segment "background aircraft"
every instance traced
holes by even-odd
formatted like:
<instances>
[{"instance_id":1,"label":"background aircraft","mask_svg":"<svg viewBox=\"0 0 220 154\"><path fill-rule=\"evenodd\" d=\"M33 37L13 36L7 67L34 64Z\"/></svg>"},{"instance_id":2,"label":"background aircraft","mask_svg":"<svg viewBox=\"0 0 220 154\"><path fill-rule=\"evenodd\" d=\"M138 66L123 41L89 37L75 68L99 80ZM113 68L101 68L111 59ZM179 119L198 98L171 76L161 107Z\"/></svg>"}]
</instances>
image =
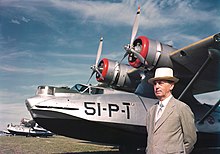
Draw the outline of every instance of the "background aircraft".
<instances>
[{"instance_id":1,"label":"background aircraft","mask_svg":"<svg viewBox=\"0 0 220 154\"><path fill-rule=\"evenodd\" d=\"M150 39L145 36L140 36L135 39L138 28L138 22L140 13L140 9L138 9L134 24L130 43L123 48L126 50L124 57L128 56L129 65L107 59L103 59L98 63L101 54L102 42L101 38L98 51L95 65L91 67L93 71L91 76L96 73L96 79L103 84L96 86L78 84L70 89L63 87L39 86L36 95L26 100L26 105L34 120L43 127L57 134L90 141L120 145L120 151L123 153L132 152L139 148L146 147L146 135L145 123L147 110L157 101L154 96L152 86L147 83L147 80L153 76L155 68L164 66L173 68L176 76L181 80L176 86L173 95L177 98L187 103L191 108L195 115L198 137L197 146L207 147L220 146L219 138L220 128L220 120L219 101L213 106L200 104L192 95L219 90L220 90L219 78L220 54L220 34L215 34L200 41L180 49L176 49L169 45L161 43L158 41Z\"/></svg>"},{"instance_id":2,"label":"background aircraft","mask_svg":"<svg viewBox=\"0 0 220 154\"><path fill-rule=\"evenodd\" d=\"M37 137L35 136L42 137L46 137L55 135L51 132L46 130L37 124L34 120L30 120L23 118L21 121L20 125L11 124L13 123L7 125L7 130L9 134L14 135L20 135L28 137L28 136L32 136Z\"/></svg>"}]
</instances>

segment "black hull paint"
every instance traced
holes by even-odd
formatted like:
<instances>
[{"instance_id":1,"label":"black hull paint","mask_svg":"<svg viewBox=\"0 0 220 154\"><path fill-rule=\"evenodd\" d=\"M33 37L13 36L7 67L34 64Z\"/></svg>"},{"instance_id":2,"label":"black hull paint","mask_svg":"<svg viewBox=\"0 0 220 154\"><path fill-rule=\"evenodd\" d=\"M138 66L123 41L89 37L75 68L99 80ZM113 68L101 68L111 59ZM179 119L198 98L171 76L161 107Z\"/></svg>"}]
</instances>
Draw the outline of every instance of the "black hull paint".
<instances>
[{"instance_id":1,"label":"black hull paint","mask_svg":"<svg viewBox=\"0 0 220 154\"><path fill-rule=\"evenodd\" d=\"M84 140L109 144L118 145L131 145L139 147L144 147L146 144L145 127L139 128L141 127L125 125L114 123L107 123L90 121L78 118L61 113L57 112L53 112L54 115L59 118L34 118L34 119L39 125L48 130L56 134L62 135L68 137ZM135 128L139 129L144 130L145 133L141 134L131 132L124 129L123 128L133 129L134 130ZM41 113L41 111L40 110L36 111L35 109L35 113ZM47 114L51 114L52 111L48 111Z\"/></svg>"},{"instance_id":2,"label":"black hull paint","mask_svg":"<svg viewBox=\"0 0 220 154\"><path fill-rule=\"evenodd\" d=\"M44 115L40 118L35 116L34 120L40 125L46 129L56 134L62 135L68 137L84 140L95 142L110 144L115 145L135 146L140 148L146 146L146 134L145 127L118 124L116 123L109 123L90 121L75 117L63 113L51 111L44 112L46 111L35 110L34 113L37 113L39 115ZM220 134L208 133L198 133L197 144L194 146L198 148L203 147L220 147ZM125 131L128 130L140 130L141 133L133 133L136 131Z\"/></svg>"}]
</instances>

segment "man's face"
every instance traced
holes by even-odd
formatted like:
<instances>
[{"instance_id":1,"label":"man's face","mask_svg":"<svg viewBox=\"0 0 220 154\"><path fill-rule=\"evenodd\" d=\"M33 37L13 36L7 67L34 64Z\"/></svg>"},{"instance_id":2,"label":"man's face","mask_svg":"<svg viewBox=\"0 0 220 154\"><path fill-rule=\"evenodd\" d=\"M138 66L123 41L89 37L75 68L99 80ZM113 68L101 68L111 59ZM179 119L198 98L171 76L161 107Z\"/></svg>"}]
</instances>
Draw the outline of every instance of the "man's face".
<instances>
[{"instance_id":1,"label":"man's face","mask_svg":"<svg viewBox=\"0 0 220 154\"><path fill-rule=\"evenodd\" d=\"M162 101L171 95L171 92L174 86L174 83L170 81L162 80L158 80L154 81L154 92L157 98L161 101Z\"/></svg>"}]
</instances>

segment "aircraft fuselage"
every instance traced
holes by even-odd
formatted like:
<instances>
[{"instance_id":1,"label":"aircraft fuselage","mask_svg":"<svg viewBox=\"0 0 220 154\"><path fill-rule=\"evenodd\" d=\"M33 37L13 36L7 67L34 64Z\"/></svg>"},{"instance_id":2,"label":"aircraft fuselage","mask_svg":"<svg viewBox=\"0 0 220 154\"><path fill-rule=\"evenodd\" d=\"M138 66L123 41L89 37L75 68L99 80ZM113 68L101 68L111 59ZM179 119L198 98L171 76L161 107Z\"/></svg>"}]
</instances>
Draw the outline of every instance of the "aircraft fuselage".
<instances>
[{"instance_id":1,"label":"aircraft fuselage","mask_svg":"<svg viewBox=\"0 0 220 154\"><path fill-rule=\"evenodd\" d=\"M69 137L90 141L104 143L119 145L142 147L146 146L146 142L147 134L145 126L146 124L146 114L148 109L157 102L157 100L139 96L133 93L114 91L106 94L72 93L63 93L58 96L45 94L39 94L26 100L26 105L34 120L42 127L54 133ZM211 132L212 126L219 127L219 121L213 124L206 120L202 126L197 124L199 144L201 143L204 146L216 145L212 143L220 144L219 142L213 142L219 139L215 134L220 132ZM203 105L196 106L201 112L198 112L193 109L197 121L209 108L204 107ZM219 113L213 113L214 117L219 117ZM208 142L208 138L212 140L212 142Z\"/></svg>"}]
</instances>

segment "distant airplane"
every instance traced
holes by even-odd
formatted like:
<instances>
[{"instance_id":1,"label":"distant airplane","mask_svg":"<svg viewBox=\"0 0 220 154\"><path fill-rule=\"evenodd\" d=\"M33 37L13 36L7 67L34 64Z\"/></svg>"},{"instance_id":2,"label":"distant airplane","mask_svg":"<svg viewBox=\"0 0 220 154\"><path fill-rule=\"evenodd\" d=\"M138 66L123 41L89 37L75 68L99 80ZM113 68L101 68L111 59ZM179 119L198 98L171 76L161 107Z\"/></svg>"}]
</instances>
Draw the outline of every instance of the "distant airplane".
<instances>
[{"instance_id":1,"label":"distant airplane","mask_svg":"<svg viewBox=\"0 0 220 154\"><path fill-rule=\"evenodd\" d=\"M10 136L12 134L7 130L4 130L0 131L0 136Z\"/></svg>"},{"instance_id":2,"label":"distant airplane","mask_svg":"<svg viewBox=\"0 0 220 154\"><path fill-rule=\"evenodd\" d=\"M19 125L8 124L7 128L7 132L6 130L5 133L13 135L31 136L37 137L36 136L40 137L44 137L53 136L54 134L52 132L48 131L40 126L33 120L25 121L27 120L22 120L22 123Z\"/></svg>"},{"instance_id":3,"label":"distant airplane","mask_svg":"<svg viewBox=\"0 0 220 154\"><path fill-rule=\"evenodd\" d=\"M202 40L180 49L176 49L169 45L161 43L143 36L135 38L138 28L138 24L140 12L140 7L136 15L130 43L124 47L126 51L123 59L118 62L104 58L98 63L101 53L103 39L101 38L97 54L96 63L91 67L93 71L89 79L96 73L96 80L102 84L97 86L77 84L72 88L63 87L39 86L35 96L26 99L26 105L34 120L43 127L55 133L69 137L91 141L119 145L121 153L134 152L138 148L146 146L146 140L147 134L145 126L146 124L146 114L151 106L155 104L157 100L154 95L152 86L147 83L147 80L152 77L156 68L164 66L174 68L175 76L180 79L173 91L173 95L177 98L187 103L191 108L195 115L196 124L198 136L197 147L211 147L220 146L220 107L219 109L220 100L213 106L199 103L193 95L220 90L220 33L208 37ZM128 61L130 65L122 64L122 61L128 55Z\"/></svg>"}]
</instances>

